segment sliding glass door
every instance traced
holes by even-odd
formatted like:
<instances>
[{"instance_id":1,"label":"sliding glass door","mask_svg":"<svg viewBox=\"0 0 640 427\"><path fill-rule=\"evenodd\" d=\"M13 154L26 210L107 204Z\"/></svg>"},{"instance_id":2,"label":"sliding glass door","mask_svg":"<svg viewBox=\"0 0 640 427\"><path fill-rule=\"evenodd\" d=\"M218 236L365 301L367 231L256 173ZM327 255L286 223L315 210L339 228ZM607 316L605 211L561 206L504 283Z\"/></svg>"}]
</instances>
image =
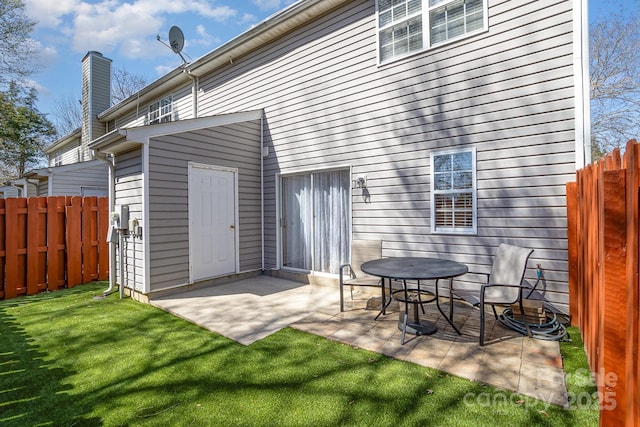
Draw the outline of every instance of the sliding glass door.
<instances>
[{"instance_id":1,"label":"sliding glass door","mask_svg":"<svg viewBox=\"0 0 640 427\"><path fill-rule=\"evenodd\" d=\"M349 170L335 170L283 176L282 181L282 267L329 273L338 273L339 266L348 260L350 226L350 175Z\"/></svg>"}]
</instances>

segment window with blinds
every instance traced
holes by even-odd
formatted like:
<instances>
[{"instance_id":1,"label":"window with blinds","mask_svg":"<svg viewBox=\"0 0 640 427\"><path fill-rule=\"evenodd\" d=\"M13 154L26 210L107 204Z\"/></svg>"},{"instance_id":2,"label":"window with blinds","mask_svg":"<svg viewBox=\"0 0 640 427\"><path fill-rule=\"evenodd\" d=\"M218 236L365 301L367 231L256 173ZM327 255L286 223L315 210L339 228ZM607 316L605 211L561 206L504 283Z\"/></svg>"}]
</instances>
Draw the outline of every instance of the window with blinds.
<instances>
[{"instance_id":1,"label":"window with blinds","mask_svg":"<svg viewBox=\"0 0 640 427\"><path fill-rule=\"evenodd\" d=\"M475 234L477 229L476 175L476 158L475 149L440 152L433 152L431 156L431 229L433 233L454 233Z\"/></svg>"},{"instance_id":2,"label":"window with blinds","mask_svg":"<svg viewBox=\"0 0 640 427\"><path fill-rule=\"evenodd\" d=\"M170 122L172 121L173 114L172 109L172 98L173 97L169 96L162 99L151 104L149 108L147 119L147 124L154 124Z\"/></svg>"},{"instance_id":3,"label":"window with blinds","mask_svg":"<svg viewBox=\"0 0 640 427\"><path fill-rule=\"evenodd\" d=\"M422 51L442 43L469 36L485 30L487 26L487 0L377 0L377 14L379 57L381 63Z\"/></svg>"}]
</instances>

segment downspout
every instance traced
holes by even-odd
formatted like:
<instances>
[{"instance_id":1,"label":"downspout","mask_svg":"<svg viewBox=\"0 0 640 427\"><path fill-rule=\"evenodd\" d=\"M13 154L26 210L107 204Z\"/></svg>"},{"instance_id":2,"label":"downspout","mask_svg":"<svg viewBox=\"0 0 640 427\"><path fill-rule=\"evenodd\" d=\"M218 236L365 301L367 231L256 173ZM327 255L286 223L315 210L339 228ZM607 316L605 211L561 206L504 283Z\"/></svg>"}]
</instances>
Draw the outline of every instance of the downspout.
<instances>
[{"instance_id":1,"label":"downspout","mask_svg":"<svg viewBox=\"0 0 640 427\"><path fill-rule=\"evenodd\" d=\"M189 77L192 81L192 106L193 118L198 118L198 103L199 81L199 77L192 75L191 70L185 68L183 71L187 77Z\"/></svg>"},{"instance_id":2,"label":"downspout","mask_svg":"<svg viewBox=\"0 0 640 427\"><path fill-rule=\"evenodd\" d=\"M115 209L115 158L112 157L112 160L107 159L106 155L96 150L92 150L93 157L106 163L109 168L109 212L110 216ZM112 241L109 241L109 286L102 294L106 296L114 292L116 281L116 243ZM122 264L122 257L121 262Z\"/></svg>"},{"instance_id":3,"label":"downspout","mask_svg":"<svg viewBox=\"0 0 640 427\"><path fill-rule=\"evenodd\" d=\"M260 120L260 136L261 140L260 173L261 208L261 268L263 273L265 269L265 241L264 210L265 212L264 203L264 156L269 154L265 152L264 141L264 111Z\"/></svg>"},{"instance_id":4,"label":"downspout","mask_svg":"<svg viewBox=\"0 0 640 427\"><path fill-rule=\"evenodd\" d=\"M119 287L119 298L122 299L124 298L124 286L125 280L124 282L125 273L124 250L124 236L123 231L121 228L118 233L119 238L118 239L118 255L120 270L120 279L121 283ZM114 270L115 273L115 267Z\"/></svg>"},{"instance_id":5,"label":"downspout","mask_svg":"<svg viewBox=\"0 0 640 427\"><path fill-rule=\"evenodd\" d=\"M54 183L53 184L54 177L53 173L50 167L49 169L48 167L46 177L47 175L47 192L48 196L52 196L54 195L53 191L53 187Z\"/></svg>"}]
</instances>

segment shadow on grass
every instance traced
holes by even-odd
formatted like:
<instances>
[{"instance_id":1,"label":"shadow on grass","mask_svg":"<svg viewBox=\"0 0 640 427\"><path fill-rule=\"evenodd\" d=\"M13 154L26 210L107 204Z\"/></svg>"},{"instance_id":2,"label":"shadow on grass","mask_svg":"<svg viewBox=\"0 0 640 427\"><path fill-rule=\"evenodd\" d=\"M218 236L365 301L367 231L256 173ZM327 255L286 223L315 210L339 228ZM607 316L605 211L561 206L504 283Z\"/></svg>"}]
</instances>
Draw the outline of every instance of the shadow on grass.
<instances>
[{"instance_id":1,"label":"shadow on grass","mask_svg":"<svg viewBox=\"0 0 640 427\"><path fill-rule=\"evenodd\" d=\"M9 304L0 302L0 332L3 338L0 347L0 418L8 425L191 425L257 425L300 426L366 425L370 426L433 425L587 425L571 413L525 398L526 404L493 402L489 405L480 404L467 396L506 396L505 392L371 352L362 350L289 328L284 329L249 346L244 346L173 316L159 309L114 296L97 301L92 298L103 290L97 285L32 298Z\"/></svg>"},{"instance_id":2,"label":"shadow on grass","mask_svg":"<svg viewBox=\"0 0 640 427\"><path fill-rule=\"evenodd\" d=\"M63 370L47 359L48 355L37 348L30 337L8 312L5 306L0 309L0 379L0 425L9 426L42 425L59 422L65 424L83 419L81 425L92 426L102 425L99 419L82 418L87 408L72 404L68 392L73 387L64 381L76 372ZM22 300L10 305L14 307L27 302Z\"/></svg>"}]
</instances>

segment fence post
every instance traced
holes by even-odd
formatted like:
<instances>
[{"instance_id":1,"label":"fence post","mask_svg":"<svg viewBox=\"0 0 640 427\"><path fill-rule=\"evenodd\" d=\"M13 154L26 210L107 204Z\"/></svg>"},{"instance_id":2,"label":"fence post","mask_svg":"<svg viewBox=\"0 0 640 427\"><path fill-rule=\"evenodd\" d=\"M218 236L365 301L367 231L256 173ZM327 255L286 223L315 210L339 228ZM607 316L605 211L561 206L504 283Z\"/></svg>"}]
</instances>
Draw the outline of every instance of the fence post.
<instances>
[{"instance_id":1,"label":"fence post","mask_svg":"<svg viewBox=\"0 0 640 427\"><path fill-rule=\"evenodd\" d=\"M584 203L584 211L581 217L581 230L584 234L584 274L582 286L583 294L583 310L581 314L581 325L584 331L584 339L589 365L593 372L597 371L598 361L597 345L598 339L598 318L600 314L598 306L598 274L594 273L598 271L597 260L598 219L597 191L598 165L592 164L586 168L581 192Z\"/></svg>"},{"instance_id":2,"label":"fence post","mask_svg":"<svg viewBox=\"0 0 640 427\"><path fill-rule=\"evenodd\" d=\"M6 259L5 298L9 299L26 293L26 246L27 248L26 232L27 228L26 219L27 208L26 199L22 198L10 198L5 200L6 230Z\"/></svg>"},{"instance_id":3,"label":"fence post","mask_svg":"<svg viewBox=\"0 0 640 427\"><path fill-rule=\"evenodd\" d=\"M601 398L602 409L600 418L602 425L623 425L626 403L626 379L624 374L626 354L626 311L620 309L626 305L626 286L625 267L627 246L626 233L626 216L625 197L626 171L622 170L604 171L602 182L602 203L604 211L604 217L602 221L603 241L603 252L601 258L601 269L605 274L601 294L601 322L599 347L600 352L597 382ZM611 407L614 401L616 407Z\"/></svg>"},{"instance_id":4,"label":"fence post","mask_svg":"<svg viewBox=\"0 0 640 427\"><path fill-rule=\"evenodd\" d=\"M5 199L0 199L0 299L5 299L5 267L6 251L5 245L6 239L5 224L6 218Z\"/></svg>"},{"instance_id":5,"label":"fence post","mask_svg":"<svg viewBox=\"0 0 640 427\"><path fill-rule=\"evenodd\" d=\"M627 190L626 213L627 227L626 231L627 245L626 272L626 290L627 294L626 315L627 335L625 376L627 381L626 388L626 426L640 426L640 393L638 389L640 385L640 361L638 361L640 324L639 306L640 302L639 293L639 250L638 245L640 241L639 235L640 229L638 221L640 176L638 169L640 165L640 147L634 139L627 143L625 154L627 173Z\"/></svg>"},{"instance_id":6,"label":"fence post","mask_svg":"<svg viewBox=\"0 0 640 427\"><path fill-rule=\"evenodd\" d=\"M82 233L83 255L83 261L82 282L87 283L98 278L98 216L97 197L83 197L82 210Z\"/></svg>"},{"instance_id":7,"label":"fence post","mask_svg":"<svg viewBox=\"0 0 640 427\"><path fill-rule=\"evenodd\" d=\"M27 230L27 294L32 295L37 293L47 287L46 267L47 263L47 215L46 198L40 198L34 197L27 199L27 221L28 225Z\"/></svg>"},{"instance_id":8,"label":"fence post","mask_svg":"<svg viewBox=\"0 0 640 427\"><path fill-rule=\"evenodd\" d=\"M69 288L82 283L82 265L83 261L82 254L82 197L78 196L67 197L66 216L67 223L66 232L66 237L67 259L66 265L67 273L67 285Z\"/></svg>"},{"instance_id":9,"label":"fence post","mask_svg":"<svg viewBox=\"0 0 640 427\"><path fill-rule=\"evenodd\" d=\"M568 280L569 302L569 313L571 325L574 326L578 325L578 306L577 302L578 286L578 254L577 231L579 216L577 193L577 182L568 182L566 186L567 212L568 256Z\"/></svg>"},{"instance_id":10,"label":"fence post","mask_svg":"<svg viewBox=\"0 0 640 427\"><path fill-rule=\"evenodd\" d=\"M66 238L65 234L65 196L51 196L47 198L47 215L48 231L47 235L48 247L48 261L47 266L48 290L57 290L62 288L66 285L65 262L65 257L66 249L65 242Z\"/></svg>"}]
</instances>

